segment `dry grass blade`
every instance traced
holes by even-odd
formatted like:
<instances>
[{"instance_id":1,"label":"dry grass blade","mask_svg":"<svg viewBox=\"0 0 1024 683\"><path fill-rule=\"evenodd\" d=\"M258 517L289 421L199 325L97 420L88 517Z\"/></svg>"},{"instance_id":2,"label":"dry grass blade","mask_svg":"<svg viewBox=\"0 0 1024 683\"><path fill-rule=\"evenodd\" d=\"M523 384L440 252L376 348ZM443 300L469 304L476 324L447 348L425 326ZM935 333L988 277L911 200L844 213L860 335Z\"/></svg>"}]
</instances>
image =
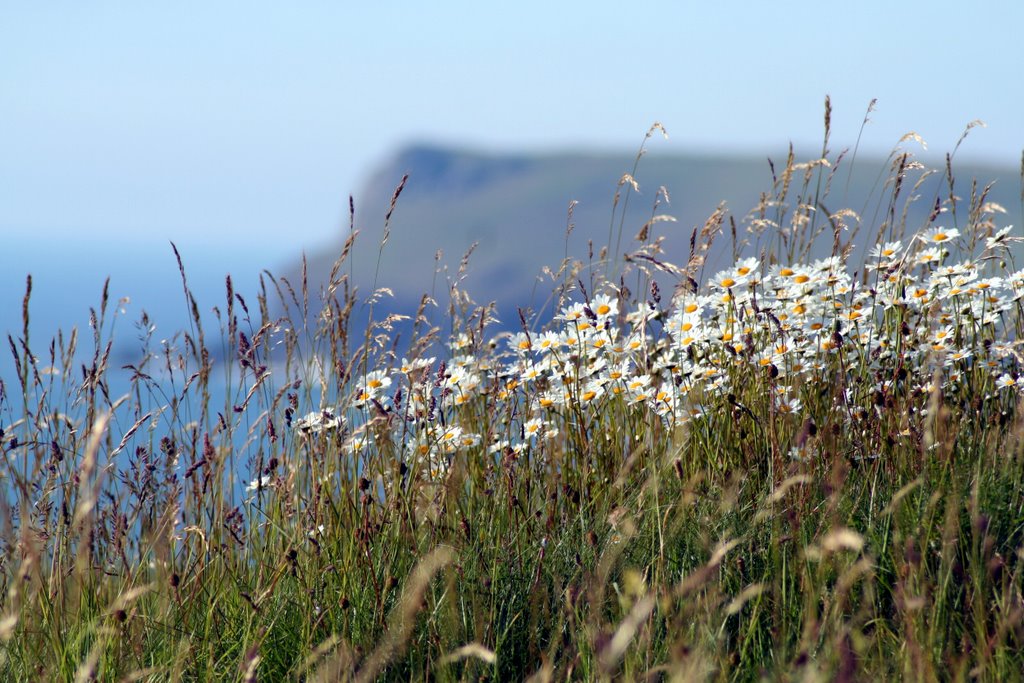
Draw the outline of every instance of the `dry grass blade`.
<instances>
[{"instance_id":1,"label":"dry grass blade","mask_svg":"<svg viewBox=\"0 0 1024 683\"><path fill-rule=\"evenodd\" d=\"M8 641L13 637L18 621L18 614L12 613L0 618L0 640Z\"/></svg>"},{"instance_id":2,"label":"dry grass blade","mask_svg":"<svg viewBox=\"0 0 1024 683\"><path fill-rule=\"evenodd\" d=\"M728 604L725 611L727 615L732 616L738 614L743 608L746 603L762 594L766 588L765 584L757 583L747 587L735 598Z\"/></svg>"},{"instance_id":3,"label":"dry grass blade","mask_svg":"<svg viewBox=\"0 0 1024 683\"><path fill-rule=\"evenodd\" d=\"M90 651L87 657L79 666L76 671L74 679L74 683L88 683L97 679L97 671L100 658L103 650L99 641Z\"/></svg>"},{"instance_id":4,"label":"dry grass blade","mask_svg":"<svg viewBox=\"0 0 1024 683\"><path fill-rule=\"evenodd\" d=\"M820 560L827 554L831 554L843 551L850 551L858 554L863 550L865 543L864 536L848 528L838 528L831 531L823 537L817 546L811 546L805 549L805 556L811 560Z\"/></svg>"},{"instance_id":5,"label":"dry grass blade","mask_svg":"<svg viewBox=\"0 0 1024 683\"><path fill-rule=\"evenodd\" d=\"M97 483L92 481L97 465L99 450L111 417L109 412L105 412L98 417L90 429L85 451L82 460L78 502L74 516L73 524L77 526L91 514L97 502L99 488Z\"/></svg>"},{"instance_id":6,"label":"dry grass blade","mask_svg":"<svg viewBox=\"0 0 1024 683\"><path fill-rule=\"evenodd\" d=\"M629 646L640 630L645 621L649 618L657 603L655 596L647 595L637 600L627 615L619 625L609 642L600 653L601 664L605 671L612 671L617 665L625 654Z\"/></svg>"},{"instance_id":7,"label":"dry grass blade","mask_svg":"<svg viewBox=\"0 0 1024 683\"><path fill-rule=\"evenodd\" d=\"M491 650L478 643L470 643L459 648L446 655L439 660L439 664L447 664L469 658L475 658L480 660L487 664L492 665L496 662L496 654Z\"/></svg>"},{"instance_id":8,"label":"dry grass blade","mask_svg":"<svg viewBox=\"0 0 1024 683\"><path fill-rule=\"evenodd\" d=\"M111 457L115 456L123 450L130 439L143 424L152 417L152 412L146 414L134 423L124 434L119 444L111 453Z\"/></svg>"}]
</instances>

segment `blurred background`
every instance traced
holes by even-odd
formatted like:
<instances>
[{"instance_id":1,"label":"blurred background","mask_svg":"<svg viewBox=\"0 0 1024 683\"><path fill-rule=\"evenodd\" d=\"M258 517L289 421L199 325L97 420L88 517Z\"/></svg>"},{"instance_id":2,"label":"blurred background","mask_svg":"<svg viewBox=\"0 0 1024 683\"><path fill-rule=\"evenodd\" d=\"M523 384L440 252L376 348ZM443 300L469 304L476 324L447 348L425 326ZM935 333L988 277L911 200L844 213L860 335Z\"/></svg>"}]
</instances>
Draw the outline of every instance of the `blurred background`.
<instances>
[{"instance_id":1,"label":"blurred background","mask_svg":"<svg viewBox=\"0 0 1024 683\"><path fill-rule=\"evenodd\" d=\"M938 166L972 120L981 119L956 153L964 183L975 172L991 180L1019 229L1021 152L1024 145L1019 37L1024 4L1013 2L865 2L853 4L801 2L730 4L703 2L636 3L520 2L504 7L465 1L438 3L142 3L3 3L0 10L0 331L19 334L26 274L33 274L32 323L39 340L61 327L84 326L108 275L112 302L124 298L125 329L146 309L163 337L184 326L187 313L170 241L177 245L202 309L223 303L224 275L233 273L237 289L254 299L261 270L294 276L303 252L321 273L348 232L351 194L360 231L352 277L365 289L372 285L382 221L392 191L405 172L410 174L381 264L378 285L394 288L396 305L404 306L430 291L444 301L444 282L471 244L478 243L466 285L480 300L537 306L539 269L569 256L586 257L587 241L608 238L615 189L654 121L663 124L670 137L653 136L636 175L640 188L624 230L630 237L649 214L660 185L669 191L677 245L724 199L740 220L772 183L767 158L782 166L790 143L804 159L821 156L825 94L833 103L831 152L857 148L857 176L876 181L891 150L912 130L928 143L902 145ZM861 209L873 187L856 181L842 197ZM567 207L578 200L571 240L566 242ZM861 134L870 101L878 102Z\"/></svg>"}]
</instances>

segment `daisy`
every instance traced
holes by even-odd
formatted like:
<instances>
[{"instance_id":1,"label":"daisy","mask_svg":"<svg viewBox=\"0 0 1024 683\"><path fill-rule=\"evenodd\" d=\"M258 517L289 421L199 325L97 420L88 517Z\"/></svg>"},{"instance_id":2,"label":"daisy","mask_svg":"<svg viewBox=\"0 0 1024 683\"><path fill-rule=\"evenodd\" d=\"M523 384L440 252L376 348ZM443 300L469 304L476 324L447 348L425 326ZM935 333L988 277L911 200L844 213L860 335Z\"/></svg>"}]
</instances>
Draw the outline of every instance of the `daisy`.
<instances>
[{"instance_id":1,"label":"daisy","mask_svg":"<svg viewBox=\"0 0 1024 683\"><path fill-rule=\"evenodd\" d=\"M959 229L951 228L936 227L919 236L920 240L928 244L942 244L951 241L960 235Z\"/></svg>"},{"instance_id":2,"label":"daisy","mask_svg":"<svg viewBox=\"0 0 1024 683\"><path fill-rule=\"evenodd\" d=\"M739 260L734 267L734 271L739 277L744 278L751 284L757 284L760 280L760 274L758 271L760 262L757 258L751 257Z\"/></svg>"},{"instance_id":3,"label":"daisy","mask_svg":"<svg viewBox=\"0 0 1024 683\"><path fill-rule=\"evenodd\" d=\"M1021 241L1022 238L1012 238L1008 236L1013 227L1012 224L998 230L993 236L986 238L985 250L989 250L997 247L1008 248L1008 243L1012 241Z\"/></svg>"},{"instance_id":4,"label":"daisy","mask_svg":"<svg viewBox=\"0 0 1024 683\"><path fill-rule=\"evenodd\" d=\"M713 285L723 290L727 291L739 286L747 284L747 278L739 273L734 269L729 269L718 272L712 280Z\"/></svg>"},{"instance_id":5,"label":"daisy","mask_svg":"<svg viewBox=\"0 0 1024 683\"><path fill-rule=\"evenodd\" d=\"M1016 387L1017 383L1009 374L1004 373L996 379L996 387L999 389L1003 389L1007 388Z\"/></svg>"},{"instance_id":6,"label":"daisy","mask_svg":"<svg viewBox=\"0 0 1024 683\"><path fill-rule=\"evenodd\" d=\"M466 333L461 333L454 340L449 343L449 347L454 351L463 350L468 348L473 344L471 339Z\"/></svg>"},{"instance_id":7,"label":"daisy","mask_svg":"<svg viewBox=\"0 0 1024 683\"><path fill-rule=\"evenodd\" d=\"M562 320L570 322L578 321L586 318L585 307L583 303L574 303L563 309L559 317Z\"/></svg>"},{"instance_id":8,"label":"daisy","mask_svg":"<svg viewBox=\"0 0 1024 683\"><path fill-rule=\"evenodd\" d=\"M293 422L293 428L297 431L304 434L318 434L322 432L337 429L342 426L344 419L336 415L329 410L323 410L310 413L303 417L298 419Z\"/></svg>"},{"instance_id":9,"label":"daisy","mask_svg":"<svg viewBox=\"0 0 1024 683\"><path fill-rule=\"evenodd\" d=\"M605 391L603 385L595 381L591 381L584 385L581 389L578 396L578 400L581 405L590 405L595 403L604 395Z\"/></svg>"},{"instance_id":10,"label":"daisy","mask_svg":"<svg viewBox=\"0 0 1024 683\"><path fill-rule=\"evenodd\" d=\"M781 413L790 414L798 414L802 406L802 403L799 397L788 398L784 396L780 397L776 405L777 410Z\"/></svg>"},{"instance_id":11,"label":"daisy","mask_svg":"<svg viewBox=\"0 0 1024 683\"><path fill-rule=\"evenodd\" d=\"M270 476L260 476L249 483L246 488L246 492L255 492L267 489L271 481Z\"/></svg>"},{"instance_id":12,"label":"daisy","mask_svg":"<svg viewBox=\"0 0 1024 683\"><path fill-rule=\"evenodd\" d=\"M438 440L440 444L446 444L457 443L462 433L462 428L456 425L452 425L447 428L440 436Z\"/></svg>"},{"instance_id":13,"label":"daisy","mask_svg":"<svg viewBox=\"0 0 1024 683\"><path fill-rule=\"evenodd\" d=\"M682 313L699 316L702 314L704 306L702 299L691 295L684 295L679 301L676 309L678 314ZM1022 280L1024 280L1024 271L1022 271Z\"/></svg>"},{"instance_id":14,"label":"daisy","mask_svg":"<svg viewBox=\"0 0 1024 683\"><path fill-rule=\"evenodd\" d=\"M400 372L407 375L415 372L421 370L431 367L436 359L435 357L425 358L419 358L411 360L411 361L403 357L399 369Z\"/></svg>"},{"instance_id":15,"label":"daisy","mask_svg":"<svg viewBox=\"0 0 1024 683\"><path fill-rule=\"evenodd\" d=\"M345 452L351 455L355 455L361 453L367 446L369 442L367 436L364 434L354 435L345 445L344 448Z\"/></svg>"},{"instance_id":16,"label":"daisy","mask_svg":"<svg viewBox=\"0 0 1024 683\"><path fill-rule=\"evenodd\" d=\"M868 257L880 261L889 262L894 259L901 250L903 246L901 241L894 241L876 245L870 253Z\"/></svg>"},{"instance_id":17,"label":"daisy","mask_svg":"<svg viewBox=\"0 0 1024 683\"><path fill-rule=\"evenodd\" d=\"M972 351L969 349L950 349L944 361L944 365L948 367L953 365L959 361L968 361L972 355Z\"/></svg>"},{"instance_id":18,"label":"daisy","mask_svg":"<svg viewBox=\"0 0 1024 683\"><path fill-rule=\"evenodd\" d=\"M533 342L528 334L524 332L519 332L511 336L508 341L509 348L518 354L528 354L533 346Z\"/></svg>"},{"instance_id":19,"label":"daisy","mask_svg":"<svg viewBox=\"0 0 1024 683\"><path fill-rule=\"evenodd\" d=\"M529 439L541 434L546 425L544 419L537 417L529 420L523 424L523 432L524 438Z\"/></svg>"},{"instance_id":20,"label":"daisy","mask_svg":"<svg viewBox=\"0 0 1024 683\"><path fill-rule=\"evenodd\" d=\"M599 318L614 318L618 313L618 304L617 300L603 294L597 296L590 302L589 307L594 314Z\"/></svg>"},{"instance_id":21,"label":"daisy","mask_svg":"<svg viewBox=\"0 0 1024 683\"><path fill-rule=\"evenodd\" d=\"M943 251L939 248L929 248L921 251L917 254L916 259L919 264L940 263L943 258Z\"/></svg>"}]
</instances>

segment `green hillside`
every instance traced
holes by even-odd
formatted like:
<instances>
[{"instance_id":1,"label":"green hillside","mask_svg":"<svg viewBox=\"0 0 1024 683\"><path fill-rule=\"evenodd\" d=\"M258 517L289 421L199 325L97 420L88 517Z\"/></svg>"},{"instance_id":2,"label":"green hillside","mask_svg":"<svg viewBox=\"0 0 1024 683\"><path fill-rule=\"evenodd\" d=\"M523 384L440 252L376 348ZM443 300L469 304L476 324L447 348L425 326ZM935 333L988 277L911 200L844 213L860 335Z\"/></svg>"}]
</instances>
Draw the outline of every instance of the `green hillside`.
<instances>
[{"instance_id":1,"label":"green hillside","mask_svg":"<svg viewBox=\"0 0 1024 683\"><path fill-rule=\"evenodd\" d=\"M589 240L597 249L616 237L621 222L623 251L634 249L633 238L654 211L676 219L655 224L653 233L664 236L665 261L685 263L693 227L701 226L723 201L737 226L739 239L748 241L743 253L756 254L765 246L746 230L761 193L777 194L787 162L787 150L772 158L645 153L636 167L637 193L619 180L634 169L637 155L608 153L496 154L418 145L401 150L370 175L365 187L355 198L355 224L360 233L355 250L354 281L363 291L372 286L386 214L395 190L406 173L409 177L392 215L389 238L381 256L379 285L393 289L397 308L414 306L424 292L432 292L442 305L447 301L446 277L454 277L463 255L475 244L464 286L478 302L500 301L503 316L514 318L515 306L539 308L551 290L550 283L537 283L544 266L556 269L566 255L587 258ZM821 200L820 215L848 208L858 213L865 227L853 242L864 249L886 216L893 189L891 180L893 159L836 157L810 183ZM1007 223L1020 225L1020 183L1018 170L954 164L956 194L967 201L974 177L983 185L996 180L988 198L1008 209ZM949 189L941 168L913 193L912 189L924 170L910 168L896 205L897 219L906 207L911 229L925 222L937 196L948 197ZM323 282L342 244L308 255L312 283ZM725 267L732 258L727 218L725 234L710 251L707 269ZM799 196L804 170L795 170L787 201L789 210L808 199ZM448 274L434 276L438 251ZM831 251L831 235L817 249L821 256ZM571 219L575 229L567 236L570 202L575 202ZM617 190L621 192L618 207L613 206ZM658 194L664 187L670 202ZM794 164L811 159L795 157Z\"/></svg>"}]
</instances>

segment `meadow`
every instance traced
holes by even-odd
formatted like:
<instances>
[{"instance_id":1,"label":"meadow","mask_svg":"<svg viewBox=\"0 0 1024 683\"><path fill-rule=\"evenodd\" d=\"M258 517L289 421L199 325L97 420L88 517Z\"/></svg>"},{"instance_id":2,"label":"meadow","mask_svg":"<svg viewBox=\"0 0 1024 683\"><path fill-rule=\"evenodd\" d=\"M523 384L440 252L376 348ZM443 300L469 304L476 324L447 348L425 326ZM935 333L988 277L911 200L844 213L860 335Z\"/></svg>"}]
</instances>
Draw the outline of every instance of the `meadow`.
<instances>
[{"instance_id":1,"label":"meadow","mask_svg":"<svg viewBox=\"0 0 1024 683\"><path fill-rule=\"evenodd\" d=\"M31 336L31 280L22 299L23 329L7 338L14 380L0 386L0 476L5 497L0 516L0 677L6 680L822 680L1021 680L1024 676L1024 414L1020 411L1024 270L1013 262L1018 235L983 186L955 177L954 149L943 168L930 169L915 158L909 136L891 154L870 203L833 207L832 195L857 153L830 153L828 112L821 158L772 163L765 192L738 216L723 206L698 227L674 225L666 193L647 188L651 220L637 227L616 218L626 202L637 201L637 167L623 176L615 192L607 244L547 269L551 306L497 323L493 306L478 305L460 285L471 258L448 281L447 301L424 296L418 311L386 314L387 272L366 292L355 289L348 272L360 238L353 228L326 283L265 276L255 297L236 291L229 276L211 327L178 259L190 327L157 341L148 318L137 321L139 357L123 368L111 365L109 336L118 312L106 294L91 314L90 329L39 340ZM663 230L686 230L689 253L664 253ZM715 249L731 253L732 266L716 272L703 267ZM910 206L925 206L926 220L910 221ZM399 185L385 220L402 208Z\"/></svg>"}]
</instances>

